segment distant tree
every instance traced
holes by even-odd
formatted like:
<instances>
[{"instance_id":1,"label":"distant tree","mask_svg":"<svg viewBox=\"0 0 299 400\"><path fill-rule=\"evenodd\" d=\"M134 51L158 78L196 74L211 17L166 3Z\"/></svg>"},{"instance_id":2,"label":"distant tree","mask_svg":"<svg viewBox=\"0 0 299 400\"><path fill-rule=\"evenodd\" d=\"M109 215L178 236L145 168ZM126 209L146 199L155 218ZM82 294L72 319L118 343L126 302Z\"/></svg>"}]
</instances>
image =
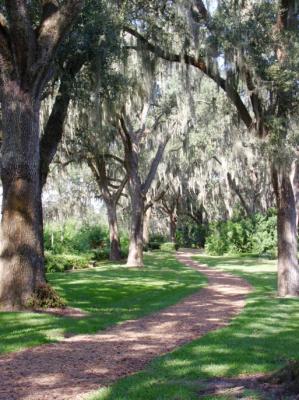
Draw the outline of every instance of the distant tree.
<instances>
[{"instance_id":1,"label":"distant tree","mask_svg":"<svg viewBox=\"0 0 299 400\"><path fill-rule=\"evenodd\" d=\"M127 263L128 266L143 266L143 231L146 196L151 186L156 175L159 164L161 162L165 148L170 138L171 133L163 129L164 138L162 134L158 140L158 144L156 154L150 162L148 167L148 171L143 179L140 171L141 145L146 135L155 134L161 123L161 118L165 116L165 112L163 111L153 116L153 122L149 124L148 119L150 110L152 106L149 102L143 104L142 109L139 115L139 121L132 121L126 113L125 108L119 118L118 132L124 145L124 160L128 178L128 189L131 201L131 225L129 253ZM166 116L168 112L166 109Z\"/></svg>"},{"instance_id":2,"label":"distant tree","mask_svg":"<svg viewBox=\"0 0 299 400\"><path fill-rule=\"evenodd\" d=\"M84 165L65 164L59 160L55 160L55 164L51 169L51 173L47 179L47 183L43 191L44 222L49 223L53 222L63 224L68 220L77 220L81 223L95 223L95 219L99 219L99 214L103 214L103 207L101 207L101 201L97 195L96 186L91 171Z\"/></svg>"},{"instance_id":3,"label":"distant tree","mask_svg":"<svg viewBox=\"0 0 299 400\"><path fill-rule=\"evenodd\" d=\"M126 31L136 37L139 44L139 49L146 49L154 53L159 57L171 62L182 63L192 66L212 79L227 95L238 112L238 116L248 129L261 139L261 144L267 140L272 171L271 175L278 208L278 291L280 296L299 296L299 271L297 253L297 237L295 197L290 176L292 162L295 158L293 146L289 146L291 133L290 128L290 119L298 110L298 5L296 0L285 0L270 2L228 0L216 3L216 11L210 13L202 0L195 0L191 3L186 1L180 4L178 13L176 4L170 2L152 9L147 14L139 13L139 21L131 18L131 25L126 27ZM183 35L183 26L190 26ZM142 7L141 1L137 6ZM173 15L180 16L173 19Z\"/></svg>"},{"instance_id":4,"label":"distant tree","mask_svg":"<svg viewBox=\"0 0 299 400\"><path fill-rule=\"evenodd\" d=\"M179 207L182 194L179 187L174 187L173 185L169 185L169 187L167 191L163 197L160 202L160 209L168 216L169 224L169 238L171 242L176 243L176 234L178 218Z\"/></svg>"},{"instance_id":5,"label":"distant tree","mask_svg":"<svg viewBox=\"0 0 299 400\"><path fill-rule=\"evenodd\" d=\"M102 134L105 128L100 116L101 112L102 102L109 101L110 105L121 90L118 75L114 73L112 65L122 58L122 48L119 28L120 10L116 9L116 3L102 0L96 2L87 0L78 24L68 37L68 39L58 53L56 59L58 66L58 70L54 87L54 95L48 98L50 106L45 102L46 115L45 120L44 134L42 138L41 149L47 153L42 166L42 182L45 183L49 172L49 167L56 154L59 145L62 140L62 156L65 163L87 163L93 172L99 192L107 207L110 226L111 249L110 258L114 260L120 259L120 247L116 215L116 206L123 189L115 191L115 181L113 188L111 180L119 178L110 176L113 168L110 153L108 157L111 136ZM95 107L98 107L96 120L94 119Z\"/></svg>"}]
</instances>

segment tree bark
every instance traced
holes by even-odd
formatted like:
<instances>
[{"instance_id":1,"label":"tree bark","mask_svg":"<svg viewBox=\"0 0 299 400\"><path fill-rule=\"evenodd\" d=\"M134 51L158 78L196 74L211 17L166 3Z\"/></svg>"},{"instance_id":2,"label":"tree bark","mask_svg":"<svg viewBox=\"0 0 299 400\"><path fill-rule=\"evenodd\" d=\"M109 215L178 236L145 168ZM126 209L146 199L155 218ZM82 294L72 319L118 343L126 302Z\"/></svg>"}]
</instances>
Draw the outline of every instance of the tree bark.
<instances>
[{"instance_id":1,"label":"tree bark","mask_svg":"<svg viewBox=\"0 0 299 400\"><path fill-rule=\"evenodd\" d=\"M177 224L177 220L176 216L172 215L170 215L170 239L172 243L175 243L176 241L176 234Z\"/></svg>"},{"instance_id":2,"label":"tree bark","mask_svg":"<svg viewBox=\"0 0 299 400\"><path fill-rule=\"evenodd\" d=\"M129 193L131 201L131 227L129 253L127 262L127 266L136 267L143 267L143 234L144 216L146 196L155 177L160 162L162 158L166 146L171 136L166 135L165 139L159 144L155 155L150 164L149 171L143 183L142 182L139 173L140 141L142 137L140 132L144 132L145 125L143 122L141 131L134 131L127 127L124 115L122 115L119 120L119 133L123 142L125 157L124 164L127 172ZM158 117L154 125L159 122L159 117ZM146 103L143 110L147 109ZM153 126L152 130L156 130Z\"/></svg>"},{"instance_id":3,"label":"tree bark","mask_svg":"<svg viewBox=\"0 0 299 400\"><path fill-rule=\"evenodd\" d=\"M64 126L71 98L71 89L70 80L73 80L79 72L88 58L88 52L81 54L76 54L70 58L60 79L59 89L49 117L45 127L43 135L40 141L41 163L41 171L42 187L46 184L47 177L49 172L49 168L55 156L63 135Z\"/></svg>"},{"instance_id":4,"label":"tree bark","mask_svg":"<svg viewBox=\"0 0 299 400\"><path fill-rule=\"evenodd\" d=\"M116 204L112 202L108 204L106 203L108 218L109 227L110 239L110 255L109 257L111 261L117 261L121 260L121 249L118 228L117 217Z\"/></svg>"},{"instance_id":5,"label":"tree bark","mask_svg":"<svg viewBox=\"0 0 299 400\"><path fill-rule=\"evenodd\" d=\"M150 206L146 209L144 217L143 232L143 241L146 246L149 242L149 227L152 211L152 206Z\"/></svg>"},{"instance_id":6,"label":"tree bark","mask_svg":"<svg viewBox=\"0 0 299 400\"><path fill-rule=\"evenodd\" d=\"M117 261L121 260L121 250L119 234L118 230L117 213L117 204L127 181L126 176L122 181L116 191L112 192L109 189L109 180L106 169L107 168L105 159L102 155L98 156L97 151L93 159L88 158L87 162L96 180L102 196L104 202L107 210L109 228L110 244L110 253L109 257L111 261Z\"/></svg>"},{"instance_id":7,"label":"tree bark","mask_svg":"<svg viewBox=\"0 0 299 400\"><path fill-rule=\"evenodd\" d=\"M131 200L132 213L131 218L130 239L129 252L127 262L127 266L134 267L144 267L143 258L143 236L144 214L144 198L141 189L141 185L130 185L130 177L129 179L129 188Z\"/></svg>"},{"instance_id":8,"label":"tree bark","mask_svg":"<svg viewBox=\"0 0 299 400\"><path fill-rule=\"evenodd\" d=\"M294 166L293 186L294 194L295 198L296 212L297 231L298 231L299 225L299 162L297 159Z\"/></svg>"},{"instance_id":9,"label":"tree bark","mask_svg":"<svg viewBox=\"0 0 299 400\"><path fill-rule=\"evenodd\" d=\"M43 254L43 231L40 168L39 141L39 114L40 104L27 93L20 90L15 83L10 82L4 89L1 98L3 122L3 140L1 166L1 176L3 187L3 197L1 231L0 264L0 305L2 309L13 309L22 308L32 295L38 284L45 282Z\"/></svg>"},{"instance_id":10,"label":"tree bark","mask_svg":"<svg viewBox=\"0 0 299 400\"><path fill-rule=\"evenodd\" d=\"M277 167L272 167L272 175L273 185L277 203L278 216L277 217L278 247L278 295L283 297L290 296L299 296L299 270L297 252L297 236L295 199L289 172L285 167L275 168Z\"/></svg>"},{"instance_id":11,"label":"tree bark","mask_svg":"<svg viewBox=\"0 0 299 400\"><path fill-rule=\"evenodd\" d=\"M67 114L70 101L70 90L67 84L63 80L60 85L59 92L55 99L55 101L50 115L44 130L44 133L42 137L40 142L41 162L41 172L42 188L46 183L47 179L50 165L54 158L57 151L58 146L61 141L63 133L64 124Z\"/></svg>"},{"instance_id":12,"label":"tree bark","mask_svg":"<svg viewBox=\"0 0 299 400\"><path fill-rule=\"evenodd\" d=\"M0 30L0 56L1 60L0 83L1 109L3 128L3 139L1 165L1 178L3 186L3 200L0 239L0 308L15 309L24 307L29 299L34 293L38 284L45 283L43 248L43 226L41 192L40 125L39 121L40 103L45 86L52 76L52 65L57 48L83 7L84 0L68 0L60 6L57 2L53 11L44 13L37 27L31 20L31 2L13 0L5 2L6 17L1 13Z\"/></svg>"}]
</instances>

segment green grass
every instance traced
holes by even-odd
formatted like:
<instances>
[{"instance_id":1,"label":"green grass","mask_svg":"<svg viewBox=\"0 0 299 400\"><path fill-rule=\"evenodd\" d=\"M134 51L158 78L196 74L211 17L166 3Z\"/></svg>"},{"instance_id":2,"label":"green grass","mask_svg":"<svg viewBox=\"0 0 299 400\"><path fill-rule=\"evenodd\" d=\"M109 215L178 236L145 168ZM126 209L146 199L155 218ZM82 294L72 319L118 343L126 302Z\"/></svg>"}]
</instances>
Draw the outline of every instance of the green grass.
<instances>
[{"instance_id":1,"label":"green grass","mask_svg":"<svg viewBox=\"0 0 299 400\"><path fill-rule=\"evenodd\" d=\"M228 327L211 333L165 356L155 359L145 371L121 380L110 387L102 389L92 398L98 400L192 400L198 398L198 391L203 388L203 383L199 380L220 377L228 377L259 372L270 372L282 366L290 359L299 359L299 337L298 333L299 319L299 299L277 299L276 294L276 270L275 261L266 260L248 256L222 257L207 257L201 256L196 258L212 267L217 267L243 277L249 281L255 289L249 296L245 309ZM205 396L206 400L216 400L232 399L228 396ZM251 393L253 399L259 399L259 395Z\"/></svg>"},{"instance_id":2,"label":"green grass","mask_svg":"<svg viewBox=\"0 0 299 400\"><path fill-rule=\"evenodd\" d=\"M126 320L140 317L168 306L177 302L182 298L195 291L205 283L205 279L195 271L185 267L177 262L171 253L154 253L145 256L145 269L128 269L123 265L104 262L94 269L63 273L48 273L48 280L67 301L69 306L80 308L90 313L87 317L79 319L58 317L52 315L32 313L0 313L0 353L9 352L57 340L67 334L94 333L116 323Z\"/></svg>"}]
</instances>

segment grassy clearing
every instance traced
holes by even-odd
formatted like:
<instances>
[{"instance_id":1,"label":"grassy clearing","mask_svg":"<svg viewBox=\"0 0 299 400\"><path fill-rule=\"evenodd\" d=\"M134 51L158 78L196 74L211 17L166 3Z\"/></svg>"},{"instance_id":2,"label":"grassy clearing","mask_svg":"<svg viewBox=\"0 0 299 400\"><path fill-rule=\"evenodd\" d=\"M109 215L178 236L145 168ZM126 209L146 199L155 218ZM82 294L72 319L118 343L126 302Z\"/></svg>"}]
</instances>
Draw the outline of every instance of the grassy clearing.
<instances>
[{"instance_id":1,"label":"grassy clearing","mask_svg":"<svg viewBox=\"0 0 299 400\"><path fill-rule=\"evenodd\" d=\"M299 358L299 337L298 333L299 319L299 300L293 299L276 299L276 262L248 256L222 257L207 257L199 256L198 260L211 266L219 268L245 278L253 285L255 291L249 296L245 310L233 321L229 327L216 331L165 356L158 358L143 372L121 380L113 386L101 390L92 400L189 400L198 399L198 391L203 388L200 379L220 377L228 377L259 372L267 372L272 371L280 367L290 359ZM235 397L225 396L206 396L205 400L231 400ZM256 400L260 398L258 394L250 393L251 398Z\"/></svg>"},{"instance_id":2,"label":"grassy clearing","mask_svg":"<svg viewBox=\"0 0 299 400\"><path fill-rule=\"evenodd\" d=\"M197 272L185 267L176 261L173 254L168 253L153 253L145 256L145 269L127 269L124 265L105 262L101 263L97 268L66 273L48 273L48 280L67 301L69 306L80 308L90 313L87 317L79 319L58 317L51 315L31 313L0 313L0 353L9 352L57 340L67 334L94 333L109 326L125 320L137 318L158 310L175 303L187 295L192 293L205 283L205 279Z\"/></svg>"}]
</instances>

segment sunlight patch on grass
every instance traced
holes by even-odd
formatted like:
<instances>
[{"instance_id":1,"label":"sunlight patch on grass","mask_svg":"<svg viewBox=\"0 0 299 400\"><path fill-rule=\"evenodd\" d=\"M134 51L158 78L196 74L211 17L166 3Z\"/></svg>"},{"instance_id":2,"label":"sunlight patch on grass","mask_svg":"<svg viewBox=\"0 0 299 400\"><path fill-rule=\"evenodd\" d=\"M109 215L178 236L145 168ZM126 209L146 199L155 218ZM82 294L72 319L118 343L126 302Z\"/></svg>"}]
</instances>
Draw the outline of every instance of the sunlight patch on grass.
<instances>
[{"instance_id":1,"label":"sunlight patch on grass","mask_svg":"<svg viewBox=\"0 0 299 400\"><path fill-rule=\"evenodd\" d=\"M193 293L205 284L206 280L197 272L180 264L175 258L174 254L152 253L145 256L145 267L141 269L128 269L122 263L101 262L99 267L62 273L49 273L47 276L50 283L67 302L69 306L79 308L89 313L86 317L79 319L34 313L0 313L0 353L4 353L55 341L69 334L93 333L129 319L135 319L159 310L170 305L174 304L186 296Z\"/></svg>"},{"instance_id":2,"label":"sunlight patch on grass","mask_svg":"<svg viewBox=\"0 0 299 400\"><path fill-rule=\"evenodd\" d=\"M201 263L224 270L244 278L253 286L254 290L249 296L244 311L232 321L228 327L212 332L197 340L185 345L169 354L154 360L146 370L131 377L122 379L111 387L109 394L104 399L99 393L95 400L113 400L117 399L128 400L162 400L185 399L192 400L198 398L198 382L203 379L207 379L219 377L231 377L241 375L270 372L284 365L289 359L299 358L299 337L298 333L299 319L299 299L281 299L276 297L276 261L247 256L212 257L204 256L196 257ZM156 392L152 393L145 390L146 384L154 378L157 380ZM171 382L175 382L181 379L178 387L182 394L174 396L172 390ZM206 396L205 400L232 400L231 396ZM259 393L250 392L251 400L260 400Z\"/></svg>"}]
</instances>

